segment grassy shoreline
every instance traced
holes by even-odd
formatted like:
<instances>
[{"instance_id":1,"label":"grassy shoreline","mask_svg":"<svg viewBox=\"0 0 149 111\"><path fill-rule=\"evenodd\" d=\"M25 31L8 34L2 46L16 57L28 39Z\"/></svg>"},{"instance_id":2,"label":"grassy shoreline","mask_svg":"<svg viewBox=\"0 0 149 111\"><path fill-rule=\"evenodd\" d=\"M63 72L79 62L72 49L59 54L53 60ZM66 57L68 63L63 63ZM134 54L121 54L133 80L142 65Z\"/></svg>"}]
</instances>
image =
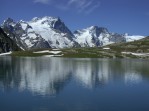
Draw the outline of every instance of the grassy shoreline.
<instances>
[{"instance_id":1,"label":"grassy shoreline","mask_svg":"<svg viewBox=\"0 0 149 111\"><path fill-rule=\"evenodd\" d=\"M12 52L11 56L16 56L31 57L35 57L48 56L46 55L56 57L61 57L78 58L146 58L144 59L149 58L149 56L137 56L130 53L125 53L127 54L121 53L125 51L126 50L119 50L119 51L112 49L107 49L109 50L99 47L101 48L73 48L59 49L55 50L51 49L38 50L28 51L16 51ZM40 51L45 51L43 50L47 50L50 52L40 53L34 53ZM59 51L59 53L55 54L53 52Z\"/></svg>"},{"instance_id":2,"label":"grassy shoreline","mask_svg":"<svg viewBox=\"0 0 149 111\"><path fill-rule=\"evenodd\" d=\"M119 43L111 44L106 46L100 47L90 47L72 48L56 49L34 49L26 51L13 51L11 55L12 56L16 56L33 57L39 57L43 56L50 57L52 56L57 57L61 57L78 58L137 58L148 59L149 57L149 37L146 37L146 38L136 41L124 43ZM46 50L46 53L45 51L43 50ZM41 53L38 52L41 51ZM34 53L37 52L39 53ZM43 52L44 51L44 54Z\"/></svg>"}]
</instances>

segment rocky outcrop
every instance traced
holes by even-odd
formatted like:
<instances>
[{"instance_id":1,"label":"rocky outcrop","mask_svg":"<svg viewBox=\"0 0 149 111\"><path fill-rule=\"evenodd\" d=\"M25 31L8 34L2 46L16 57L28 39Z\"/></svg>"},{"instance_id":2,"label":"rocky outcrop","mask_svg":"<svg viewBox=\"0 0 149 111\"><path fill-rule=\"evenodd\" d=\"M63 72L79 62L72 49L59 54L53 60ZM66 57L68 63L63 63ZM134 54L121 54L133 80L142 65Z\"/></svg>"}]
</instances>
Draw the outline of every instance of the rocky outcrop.
<instances>
[{"instance_id":1,"label":"rocky outcrop","mask_svg":"<svg viewBox=\"0 0 149 111\"><path fill-rule=\"evenodd\" d=\"M8 37L4 31L0 28L0 53L3 53L11 51L16 51L20 50L20 49L13 40Z\"/></svg>"}]
</instances>

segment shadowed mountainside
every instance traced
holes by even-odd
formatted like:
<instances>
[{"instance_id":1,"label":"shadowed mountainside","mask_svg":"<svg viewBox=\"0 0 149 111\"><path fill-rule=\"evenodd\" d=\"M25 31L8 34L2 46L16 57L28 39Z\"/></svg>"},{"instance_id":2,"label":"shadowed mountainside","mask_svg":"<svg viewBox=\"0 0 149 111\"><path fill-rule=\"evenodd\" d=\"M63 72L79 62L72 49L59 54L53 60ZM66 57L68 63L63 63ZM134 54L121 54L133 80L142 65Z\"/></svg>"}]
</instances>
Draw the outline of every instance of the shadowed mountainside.
<instances>
[{"instance_id":1,"label":"shadowed mountainside","mask_svg":"<svg viewBox=\"0 0 149 111\"><path fill-rule=\"evenodd\" d=\"M3 53L11 51L19 51L20 49L13 40L9 38L1 28L0 29L0 53Z\"/></svg>"}]
</instances>

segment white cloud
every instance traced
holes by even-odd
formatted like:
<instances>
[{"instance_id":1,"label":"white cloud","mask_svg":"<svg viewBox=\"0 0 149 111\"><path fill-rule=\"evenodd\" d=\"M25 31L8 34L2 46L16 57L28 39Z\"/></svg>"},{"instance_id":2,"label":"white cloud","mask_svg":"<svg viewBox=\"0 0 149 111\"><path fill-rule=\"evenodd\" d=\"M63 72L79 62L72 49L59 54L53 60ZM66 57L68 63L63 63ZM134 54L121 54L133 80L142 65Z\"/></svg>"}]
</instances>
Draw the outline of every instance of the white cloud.
<instances>
[{"instance_id":1,"label":"white cloud","mask_svg":"<svg viewBox=\"0 0 149 111\"><path fill-rule=\"evenodd\" d=\"M100 2L99 2L96 0L60 0L62 1L58 0L34 0L34 4L35 3L50 4L55 7L61 10L65 10L63 11L70 10L74 10L78 12L78 13L82 13L89 14L91 13L100 6Z\"/></svg>"},{"instance_id":2,"label":"white cloud","mask_svg":"<svg viewBox=\"0 0 149 111\"><path fill-rule=\"evenodd\" d=\"M92 12L97 8L100 6L100 2L98 2L95 0L69 0L67 4L67 7L73 7L77 9L79 13L81 13L86 12L84 13L88 14Z\"/></svg>"},{"instance_id":3,"label":"white cloud","mask_svg":"<svg viewBox=\"0 0 149 111\"><path fill-rule=\"evenodd\" d=\"M92 12L97 8L100 6L100 2L99 2L93 6L88 10L87 9L86 14L88 14Z\"/></svg>"},{"instance_id":4,"label":"white cloud","mask_svg":"<svg viewBox=\"0 0 149 111\"><path fill-rule=\"evenodd\" d=\"M82 7L87 4L90 0L69 0L67 4L70 6L71 4L71 6ZM91 0L91 1L92 1L93 0Z\"/></svg>"},{"instance_id":5,"label":"white cloud","mask_svg":"<svg viewBox=\"0 0 149 111\"><path fill-rule=\"evenodd\" d=\"M34 0L34 3L40 3L45 4L49 4L51 0Z\"/></svg>"},{"instance_id":6,"label":"white cloud","mask_svg":"<svg viewBox=\"0 0 149 111\"><path fill-rule=\"evenodd\" d=\"M93 1L89 1L89 2L85 4L81 7L80 8L79 12L85 11L86 8L91 7Z\"/></svg>"}]
</instances>

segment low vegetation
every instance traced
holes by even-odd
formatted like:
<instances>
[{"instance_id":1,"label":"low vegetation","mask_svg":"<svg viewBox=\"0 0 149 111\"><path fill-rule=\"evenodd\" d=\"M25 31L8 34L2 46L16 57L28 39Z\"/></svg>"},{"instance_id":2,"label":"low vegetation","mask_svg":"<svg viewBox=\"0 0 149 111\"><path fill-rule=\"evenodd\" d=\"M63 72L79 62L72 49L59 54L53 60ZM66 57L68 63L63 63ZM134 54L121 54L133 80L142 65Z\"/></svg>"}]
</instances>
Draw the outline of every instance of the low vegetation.
<instances>
[{"instance_id":1,"label":"low vegetation","mask_svg":"<svg viewBox=\"0 0 149 111\"><path fill-rule=\"evenodd\" d=\"M59 56L63 57L78 58L149 58L149 37L147 37L147 38L132 42L126 43L119 43L108 45L103 47L99 47L89 48L88 47L82 48L73 48L57 49L61 52L57 54L56 54L48 52L42 53L35 53L33 52L41 51L41 49L32 50L33 51L17 51L12 53L11 55L14 56L28 56L35 57L47 55L52 55L56 57ZM56 51L53 49L42 49L43 50Z\"/></svg>"}]
</instances>

